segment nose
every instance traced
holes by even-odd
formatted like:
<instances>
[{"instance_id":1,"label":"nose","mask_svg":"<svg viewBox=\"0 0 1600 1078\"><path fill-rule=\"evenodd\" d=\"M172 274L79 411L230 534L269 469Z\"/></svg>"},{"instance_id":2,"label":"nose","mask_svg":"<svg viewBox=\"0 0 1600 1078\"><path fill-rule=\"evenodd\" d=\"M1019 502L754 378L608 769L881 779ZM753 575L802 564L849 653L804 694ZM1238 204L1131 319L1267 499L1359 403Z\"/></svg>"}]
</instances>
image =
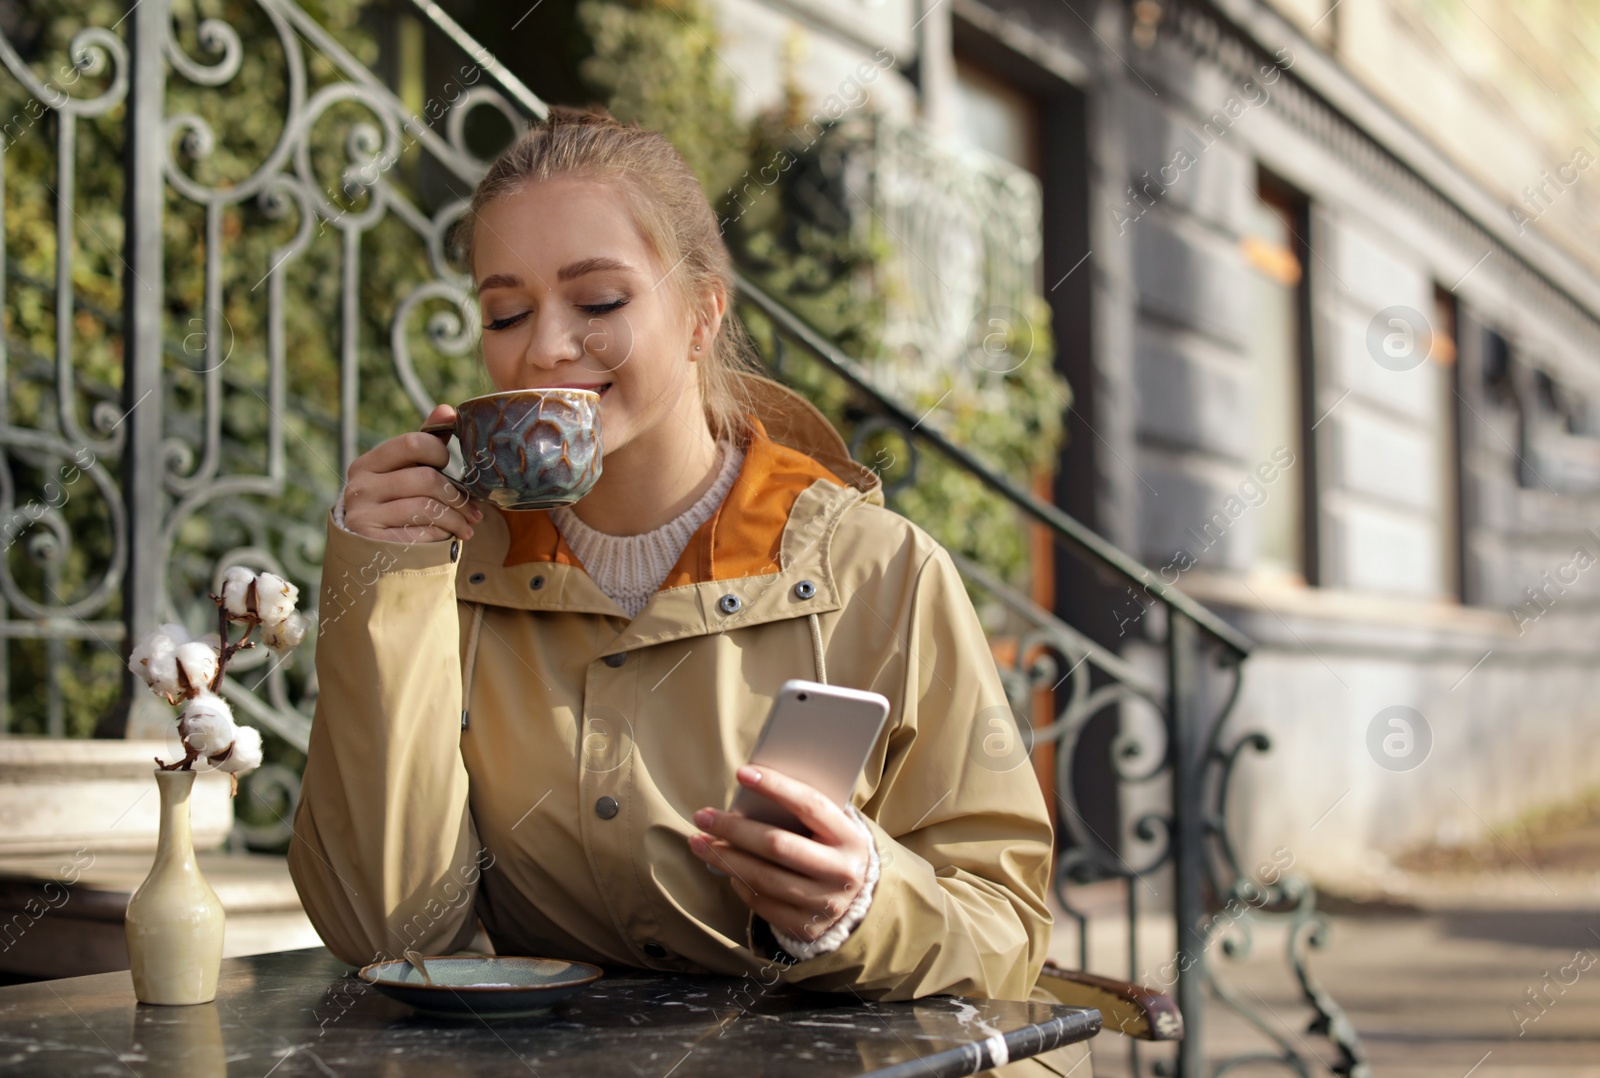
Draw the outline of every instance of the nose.
<instances>
[{"instance_id":1,"label":"nose","mask_svg":"<svg viewBox=\"0 0 1600 1078\"><path fill-rule=\"evenodd\" d=\"M546 315L534 318L534 325L528 339L528 347L524 358L525 366L546 370L583 359L583 335L586 329L581 320Z\"/></svg>"}]
</instances>

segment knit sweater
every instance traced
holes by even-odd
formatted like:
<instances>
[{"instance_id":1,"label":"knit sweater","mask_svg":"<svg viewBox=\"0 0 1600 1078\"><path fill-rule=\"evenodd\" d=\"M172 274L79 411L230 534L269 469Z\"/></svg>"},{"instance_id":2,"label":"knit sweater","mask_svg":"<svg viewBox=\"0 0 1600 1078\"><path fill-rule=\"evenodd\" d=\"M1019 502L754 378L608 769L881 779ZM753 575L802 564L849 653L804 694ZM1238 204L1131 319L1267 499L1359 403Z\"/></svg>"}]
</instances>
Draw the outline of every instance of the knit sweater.
<instances>
[{"instance_id":1,"label":"knit sweater","mask_svg":"<svg viewBox=\"0 0 1600 1078\"><path fill-rule=\"evenodd\" d=\"M631 617L636 617L670 572L697 529L714 514L730 490L742 467L743 451L727 439L718 442L720 465L715 481L695 503L677 517L651 531L639 535L619 536L599 532L583 522L569 506L550 510L551 519L580 560L586 572L606 594L616 600Z\"/></svg>"}]
</instances>

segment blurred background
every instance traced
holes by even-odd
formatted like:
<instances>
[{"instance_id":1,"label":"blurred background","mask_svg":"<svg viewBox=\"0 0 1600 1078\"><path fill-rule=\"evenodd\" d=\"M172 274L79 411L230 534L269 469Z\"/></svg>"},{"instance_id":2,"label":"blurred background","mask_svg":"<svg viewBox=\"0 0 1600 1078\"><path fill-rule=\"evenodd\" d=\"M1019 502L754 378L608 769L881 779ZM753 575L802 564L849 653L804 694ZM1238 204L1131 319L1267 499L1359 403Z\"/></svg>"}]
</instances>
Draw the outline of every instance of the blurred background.
<instances>
[{"instance_id":1,"label":"blurred background","mask_svg":"<svg viewBox=\"0 0 1600 1078\"><path fill-rule=\"evenodd\" d=\"M1095 1041L1097 1074L1600 1075L1600 643L1600 43L1600 11L1578 0L546 0L535 3L242 0L0 0L0 295L0 529L0 975L15 982L126 967L120 916L155 847L148 757L172 737L172 711L125 674L128 643L162 620L205 631L221 569L238 562L287 575L315 607L325 520L350 459L431 410L482 391L476 303L446 235L493 155L550 104L597 104L667 134L700 176L741 275L737 308L772 373L814 399L885 482L890 502L957 554L1011 697L973 759L1049 790L1060 835L1056 959L1175 994L1187 1020L1181 1042ZM194 824L238 954L316 944L282 865L317 688L314 639L283 667L249 651L230 664L226 696L269 734L268 762L230 803L224 781L201 785Z\"/></svg>"}]
</instances>

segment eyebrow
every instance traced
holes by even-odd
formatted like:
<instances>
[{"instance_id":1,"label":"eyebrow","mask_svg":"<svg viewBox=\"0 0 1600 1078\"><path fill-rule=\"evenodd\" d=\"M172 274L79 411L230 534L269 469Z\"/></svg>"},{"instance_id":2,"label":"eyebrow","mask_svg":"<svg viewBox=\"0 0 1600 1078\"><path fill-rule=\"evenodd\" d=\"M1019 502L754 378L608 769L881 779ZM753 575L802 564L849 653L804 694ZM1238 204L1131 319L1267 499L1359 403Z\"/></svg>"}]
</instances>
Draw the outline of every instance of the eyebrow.
<instances>
[{"instance_id":1,"label":"eyebrow","mask_svg":"<svg viewBox=\"0 0 1600 1078\"><path fill-rule=\"evenodd\" d=\"M597 256L576 261L560 268L557 273L557 281L563 283L592 272L605 271L633 271L633 266L611 257ZM515 274L495 273L485 278L477 287L480 292L498 288L520 288L524 286L524 280Z\"/></svg>"}]
</instances>

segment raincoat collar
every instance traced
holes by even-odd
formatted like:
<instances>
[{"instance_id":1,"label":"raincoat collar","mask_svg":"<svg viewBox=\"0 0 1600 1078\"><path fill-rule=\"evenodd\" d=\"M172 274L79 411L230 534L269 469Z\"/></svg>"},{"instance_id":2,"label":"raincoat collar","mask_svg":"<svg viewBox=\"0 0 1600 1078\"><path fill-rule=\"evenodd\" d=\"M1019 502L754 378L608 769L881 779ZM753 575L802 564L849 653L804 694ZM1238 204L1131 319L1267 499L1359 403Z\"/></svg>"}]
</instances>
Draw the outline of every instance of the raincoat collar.
<instances>
[{"instance_id":1,"label":"raincoat collar","mask_svg":"<svg viewBox=\"0 0 1600 1078\"><path fill-rule=\"evenodd\" d=\"M622 608L597 586L545 511L488 513L464 548L456 585L459 599L520 609L603 614L619 618L621 634L610 651L836 609L841 605L833 583L827 548L840 515L855 501L884 504L878 474L852 460L840 435L810 403L791 390L763 376L742 375L751 404L751 430L739 476L718 510L694 533L660 589L631 624Z\"/></svg>"}]
</instances>

